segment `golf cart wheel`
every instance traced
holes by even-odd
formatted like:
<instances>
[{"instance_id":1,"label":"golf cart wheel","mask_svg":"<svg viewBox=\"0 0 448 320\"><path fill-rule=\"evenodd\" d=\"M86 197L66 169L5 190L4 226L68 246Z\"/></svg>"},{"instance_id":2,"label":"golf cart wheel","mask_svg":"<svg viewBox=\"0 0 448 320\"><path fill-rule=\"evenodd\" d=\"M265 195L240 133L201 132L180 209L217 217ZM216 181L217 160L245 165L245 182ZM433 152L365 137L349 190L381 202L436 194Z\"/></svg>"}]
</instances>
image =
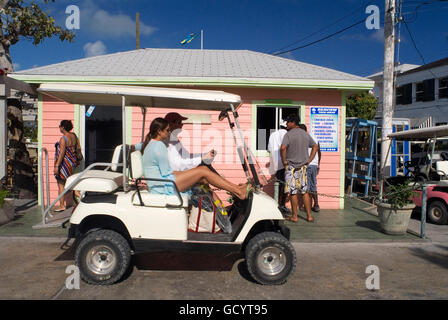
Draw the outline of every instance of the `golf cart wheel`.
<instances>
[{"instance_id":1,"label":"golf cart wheel","mask_svg":"<svg viewBox=\"0 0 448 320\"><path fill-rule=\"evenodd\" d=\"M117 232L109 230L96 230L86 235L80 242L76 250L75 257L75 264L79 267L81 278L86 282L90 284L101 285L110 285L120 280L126 272L130 266L131 250L127 240Z\"/></svg>"},{"instance_id":2,"label":"golf cart wheel","mask_svg":"<svg viewBox=\"0 0 448 320\"><path fill-rule=\"evenodd\" d=\"M250 240L246 248L246 262L248 271L254 280L263 285L279 285L285 283L290 275L293 273L296 263L296 256L294 248L286 238L280 234L275 232L264 232L259 234Z\"/></svg>"},{"instance_id":3,"label":"golf cart wheel","mask_svg":"<svg viewBox=\"0 0 448 320\"><path fill-rule=\"evenodd\" d=\"M446 224L448 220L448 211L446 205L441 201L434 201L430 203L428 210L428 218L432 223L440 225Z\"/></svg>"}]
</instances>

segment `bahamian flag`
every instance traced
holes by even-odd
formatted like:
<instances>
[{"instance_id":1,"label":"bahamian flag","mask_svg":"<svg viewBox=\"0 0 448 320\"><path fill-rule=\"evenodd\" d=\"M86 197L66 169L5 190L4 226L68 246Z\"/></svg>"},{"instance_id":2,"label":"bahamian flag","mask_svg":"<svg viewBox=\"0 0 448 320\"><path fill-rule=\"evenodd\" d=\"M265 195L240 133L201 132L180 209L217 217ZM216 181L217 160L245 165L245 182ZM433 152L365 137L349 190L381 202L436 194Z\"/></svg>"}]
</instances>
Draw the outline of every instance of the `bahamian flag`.
<instances>
[{"instance_id":1,"label":"bahamian flag","mask_svg":"<svg viewBox=\"0 0 448 320\"><path fill-rule=\"evenodd\" d=\"M181 45L182 43L182 45L190 43L197 35L197 33L191 33L193 34L189 34L185 39L180 42Z\"/></svg>"}]
</instances>

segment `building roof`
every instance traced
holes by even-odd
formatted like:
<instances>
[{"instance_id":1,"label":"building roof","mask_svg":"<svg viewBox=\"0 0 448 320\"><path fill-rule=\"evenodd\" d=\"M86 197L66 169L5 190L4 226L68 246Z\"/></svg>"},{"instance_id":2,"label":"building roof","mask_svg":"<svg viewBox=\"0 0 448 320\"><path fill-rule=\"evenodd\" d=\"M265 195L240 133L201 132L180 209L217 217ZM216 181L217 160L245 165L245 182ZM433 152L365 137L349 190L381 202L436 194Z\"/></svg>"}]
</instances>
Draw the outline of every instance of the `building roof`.
<instances>
[{"instance_id":1,"label":"building roof","mask_svg":"<svg viewBox=\"0 0 448 320\"><path fill-rule=\"evenodd\" d=\"M285 80L336 81L343 81L362 82L370 86L371 81L366 78L319 66L267 54L246 50L208 50L186 49L155 49L151 48L128 51L70 61L19 71L11 75L20 79L29 76L36 78L45 78L59 76L86 77L110 77L115 78L126 77L135 79L160 78L204 78L257 80L262 79Z\"/></svg>"},{"instance_id":2,"label":"building roof","mask_svg":"<svg viewBox=\"0 0 448 320\"><path fill-rule=\"evenodd\" d=\"M420 66L416 68L414 68L403 73L403 75L405 75L422 71L427 70L438 67L448 65L448 57L443 59L442 59Z\"/></svg>"},{"instance_id":3,"label":"building roof","mask_svg":"<svg viewBox=\"0 0 448 320\"><path fill-rule=\"evenodd\" d=\"M404 73L414 69L420 67L420 65L410 64L401 64L395 67L395 72L398 72L399 75L401 75ZM372 79L374 80L381 79L383 75L383 71L381 71L374 74L367 76L367 78Z\"/></svg>"}]
</instances>

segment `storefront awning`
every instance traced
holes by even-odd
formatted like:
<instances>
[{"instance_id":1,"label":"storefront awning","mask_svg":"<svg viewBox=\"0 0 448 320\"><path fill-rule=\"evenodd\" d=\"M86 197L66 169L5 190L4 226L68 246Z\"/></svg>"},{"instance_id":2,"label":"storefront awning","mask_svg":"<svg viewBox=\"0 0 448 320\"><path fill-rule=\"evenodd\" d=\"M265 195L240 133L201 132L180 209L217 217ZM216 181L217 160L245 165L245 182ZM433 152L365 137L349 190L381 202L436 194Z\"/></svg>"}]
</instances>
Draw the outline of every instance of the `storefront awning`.
<instances>
[{"instance_id":1,"label":"storefront awning","mask_svg":"<svg viewBox=\"0 0 448 320\"><path fill-rule=\"evenodd\" d=\"M73 104L103 106L121 106L123 95L126 99L126 106L134 106L182 109L211 110L219 111L229 108L232 103L236 109L241 102L240 96L220 91L188 89L167 88L136 86L125 86L93 84L63 83L44 83L37 90L42 93L67 102Z\"/></svg>"},{"instance_id":2,"label":"storefront awning","mask_svg":"<svg viewBox=\"0 0 448 320\"><path fill-rule=\"evenodd\" d=\"M438 126L426 128L416 129L398 132L388 135L389 139L404 140L423 140L431 138L444 137L448 136L448 125L444 125L442 126Z\"/></svg>"}]
</instances>

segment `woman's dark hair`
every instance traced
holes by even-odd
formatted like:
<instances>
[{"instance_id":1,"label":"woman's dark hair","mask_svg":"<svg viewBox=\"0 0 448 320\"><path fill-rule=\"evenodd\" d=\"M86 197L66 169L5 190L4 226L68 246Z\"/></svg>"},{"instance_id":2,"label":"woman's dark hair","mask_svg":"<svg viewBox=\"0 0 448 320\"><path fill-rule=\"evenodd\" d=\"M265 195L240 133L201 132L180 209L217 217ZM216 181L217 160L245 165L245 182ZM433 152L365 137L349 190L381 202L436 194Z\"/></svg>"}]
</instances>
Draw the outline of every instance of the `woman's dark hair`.
<instances>
[{"instance_id":1,"label":"woman's dark hair","mask_svg":"<svg viewBox=\"0 0 448 320\"><path fill-rule=\"evenodd\" d=\"M168 127L169 123L168 121L163 118L158 117L160 118L155 118L151 123L150 125L149 132L146 136L141 149L142 154L143 154L146 147L152 138L153 138L157 137L159 130L164 130Z\"/></svg>"},{"instance_id":2,"label":"woman's dark hair","mask_svg":"<svg viewBox=\"0 0 448 320\"><path fill-rule=\"evenodd\" d=\"M71 121L69 120L62 120L60 124L60 128L61 127L65 128L63 129L69 132L70 131L73 129L73 125Z\"/></svg>"}]
</instances>

